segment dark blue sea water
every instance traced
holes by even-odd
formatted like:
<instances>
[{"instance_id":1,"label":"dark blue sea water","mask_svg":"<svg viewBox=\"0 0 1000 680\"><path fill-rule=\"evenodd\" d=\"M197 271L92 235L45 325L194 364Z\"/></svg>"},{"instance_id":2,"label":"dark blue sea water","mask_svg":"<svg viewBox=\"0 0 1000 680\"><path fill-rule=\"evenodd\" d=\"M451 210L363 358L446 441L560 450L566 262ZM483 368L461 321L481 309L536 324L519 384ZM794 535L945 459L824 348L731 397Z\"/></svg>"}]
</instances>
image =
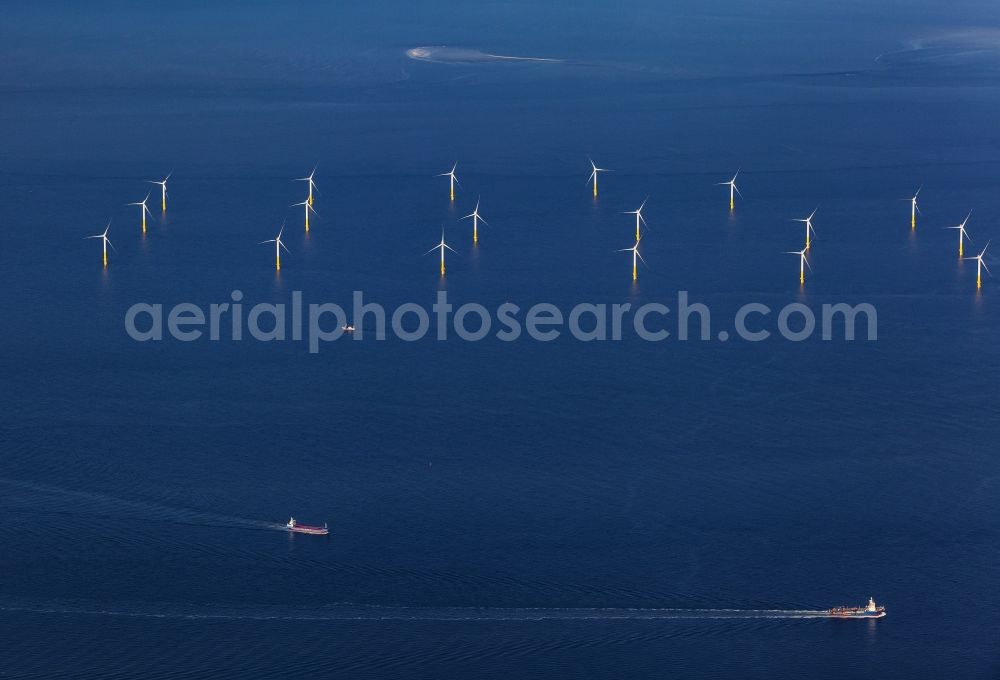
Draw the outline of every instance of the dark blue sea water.
<instances>
[{"instance_id":1,"label":"dark blue sea water","mask_svg":"<svg viewBox=\"0 0 1000 680\"><path fill-rule=\"evenodd\" d=\"M958 260L954 230L970 209L968 256L999 235L1000 10L995 3L722 3L363 3L87 4L6 7L0 30L0 376L0 677L689 678L991 678L1000 675L1000 538L997 388L1000 322L997 279L975 288L975 262ZM870 302L878 311L877 341L674 341L556 342L337 340L311 355L305 342L132 342L122 320L133 303L226 303L237 288L247 302L351 302L352 290L391 308L408 301L429 307L440 289L456 304L676 303L678 290L711 307L713 328L729 329L738 306ZM809 614L833 605L861 603L872 595L890 611L881 621L834 621ZM634 242L631 211L648 195L645 262L634 285L624 249ZM145 238L131 203L172 170L168 212L156 202ZM819 206L805 287L787 250L801 248L801 218ZM302 176L318 163L317 213L308 237L301 227ZM331 524L331 537L292 536L275 528L289 517ZM474 249L466 215L479 195L488 222ZM444 281L431 254L443 227L453 248ZM586 185L588 153L607 169L596 201ZM739 168L742 199L730 215L722 182ZM97 235L111 218L111 267L102 271ZM266 244L287 219L281 275ZM452 206L441 177L456 159L461 187ZM922 185L918 229L910 230L907 197ZM423 61L406 55L419 46L449 46ZM558 62L499 60L489 55L547 58Z\"/></svg>"}]
</instances>

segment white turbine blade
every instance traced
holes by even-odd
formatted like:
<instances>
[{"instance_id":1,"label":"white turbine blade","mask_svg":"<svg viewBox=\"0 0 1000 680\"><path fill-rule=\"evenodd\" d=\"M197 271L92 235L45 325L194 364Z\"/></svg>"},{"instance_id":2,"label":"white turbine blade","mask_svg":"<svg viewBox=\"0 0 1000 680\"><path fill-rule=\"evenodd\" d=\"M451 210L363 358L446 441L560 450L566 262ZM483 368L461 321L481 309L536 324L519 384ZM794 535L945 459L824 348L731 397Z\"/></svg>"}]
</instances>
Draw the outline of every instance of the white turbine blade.
<instances>
[{"instance_id":1,"label":"white turbine blade","mask_svg":"<svg viewBox=\"0 0 1000 680\"><path fill-rule=\"evenodd\" d=\"M983 250L981 251L980 256L981 257L984 255L988 248L991 242L991 240L989 240Z\"/></svg>"},{"instance_id":2,"label":"white turbine blade","mask_svg":"<svg viewBox=\"0 0 1000 680\"><path fill-rule=\"evenodd\" d=\"M811 266L808 260L803 253L802 257L802 260L808 269L811 271Z\"/></svg>"},{"instance_id":3,"label":"white turbine blade","mask_svg":"<svg viewBox=\"0 0 1000 680\"><path fill-rule=\"evenodd\" d=\"M274 242L276 242L277 239L271 239L263 241L262 241L257 244L264 244Z\"/></svg>"},{"instance_id":4,"label":"white turbine blade","mask_svg":"<svg viewBox=\"0 0 1000 680\"><path fill-rule=\"evenodd\" d=\"M442 244L443 247L457 254L460 254L456 251L451 247L446 244Z\"/></svg>"},{"instance_id":5,"label":"white turbine blade","mask_svg":"<svg viewBox=\"0 0 1000 680\"><path fill-rule=\"evenodd\" d=\"M308 205L308 200L305 200L305 201L289 205L291 206L289 207L295 207L299 206Z\"/></svg>"},{"instance_id":6,"label":"white turbine blade","mask_svg":"<svg viewBox=\"0 0 1000 680\"><path fill-rule=\"evenodd\" d=\"M732 186L733 186L734 191L735 189L736 194L743 198L742 194L738 188L735 184L735 180Z\"/></svg>"},{"instance_id":7,"label":"white turbine blade","mask_svg":"<svg viewBox=\"0 0 1000 680\"><path fill-rule=\"evenodd\" d=\"M465 220L463 219L466 219L471 218L475 216L475 213L471 213L471 214L465 216L459 219Z\"/></svg>"},{"instance_id":8,"label":"white turbine blade","mask_svg":"<svg viewBox=\"0 0 1000 680\"><path fill-rule=\"evenodd\" d=\"M629 248L619 249L614 252L620 252L633 251L634 249L634 247L630 247L632 248Z\"/></svg>"},{"instance_id":9,"label":"white turbine blade","mask_svg":"<svg viewBox=\"0 0 1000 680\"><path fill-rule=\"evenodd\" d=\"M637 246L634 250L634 251L636 255L641 262L648 267L648 265L645 261L641 254L637 249Z\"/></svg>"},{"instance_id":10,"label":"white turbine blade","mask_svg":"<svg viewBox=\"0 0 1000 680\"><path fill-rule=\"evenodd\" d=\"M290 252L283 242L277 239L276 243L288 253L290 253Z\"/></svg>"},{"instance_id":11,"label":"white turbine blade","mask_svg":"<svg viewBox=\"0 0 1000 680\"><path fill-rule=\"evenodd\" d=\"M637 213L639 219L642 225L648 228L648 224L645 221L645 220L640 211L640 212Z\"/></svg>"},{"instance_id":12,"label":"white turbine blade","mask_svg":"<svg viewBox=\"0 0 1000 680\"><path fill-rule=\"evenodd\" d=\"M483 217L481 215L477 215L478 220L484 224L489 225L488 221Z\"/></svg>"},{"instance_id":13,"label":"white turbine blade","mask_svg":"<svg viewBox=\"0 0 1000 680\"><path fill-rule=\"evenodd\" d=\"M425 256L437 250L442 247L443 244L438 244L423 254L423 256Z\"/></svg>"},{"instance_id":14,"label":"white turbine blade","mask_svg":"<svg viewBox=\"0 0 1000 680\"><path fill-rule=\"evenodd\" d=\"M585 182L585 184L587 184L595 178L597 173L597 169L595 168Z\"/></svg>"},{"instance_id":15,"label":"white turbine blade","mask_svg":"<svg viewBox=\"0 0 1000 680\"><path fill-rule=\"evenodd\" d=\"M99 234L101 235L95 235L83 237L86 239L104 238L104 234ZM968 258L963 258L966 259L970 259Z\"/></svg>"},{"instance_id":16,"label":"white turbine blade","mask_svg":"<svg viewBox=\"0 0 1000 680\"><path fill-rule=\"evenodd\" d=\"M992 276L992 275L985 262L986 261L981 261L981 263L982 267L986 270L989 275Z\"/></svg>"}]
</instances>

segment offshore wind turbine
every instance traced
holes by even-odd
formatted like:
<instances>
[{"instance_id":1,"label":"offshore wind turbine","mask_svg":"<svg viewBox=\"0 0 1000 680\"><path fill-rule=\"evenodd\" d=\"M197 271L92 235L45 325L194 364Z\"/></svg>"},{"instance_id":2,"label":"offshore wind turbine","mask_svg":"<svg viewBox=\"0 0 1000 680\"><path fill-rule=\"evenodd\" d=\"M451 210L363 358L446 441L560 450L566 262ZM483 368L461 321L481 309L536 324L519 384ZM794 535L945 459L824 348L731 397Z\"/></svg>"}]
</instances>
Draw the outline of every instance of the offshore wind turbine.
<instances>
[{"instance_id":1,"label":"offshore wind turbine","mask_svg":"<svg viewBox=\"0 0 1000 680\"><path fill-rule=\"evenodd\" d=\"M440 250L440 275L445 276L445 249L450 250L457 254L457 251L456 251L445 243L444 234L444 230L442 229L441 241L434 247L427 251L424 255L429 254L436 250Z\"/></svg>"},{"instance_id":2,"label":"offshore wind turbine","mask_svg":"<svg viewBox=\"0 0 1000 680\"><path fill-rule=\"evenodd\" d=\"M151 193L147 193L147 196L140 202L129 203L128 206L140 206L142 232L145 236L147 229L147 222L146 218L147 214L152 218L152 214L146 205Z\"/></svg>"},{"instance_id":3,"label":"offshore wind turbine","mask_svg":"<svg viewBox=\"0 0 1000 680\"><path fill-rule=\"evenodd\" d=\"M285 224L283 223L278 235L273 239L266 240L258 243L260 244L271 243L275 243L276 266L276 270L280 272L280 252L281 248L284 248L286 252L290 252L281 240L281 238Z\"/></svg>"},{"instance_id":4,"label":"offshore wind turbine","mask_svg":"<svg viewBox=\"0 0 1000 680\"><path fill-rule=\"evenodd\" d=\"M812 225L811 221L818 209L817 207L807 218L798 218L791 220L804 223L806 228L805 231L805 249L808 250L811 246L810 235L811 233L814 237L816 233Z\"/></svg>"},{"instance_id":5,"label":"offshore wind turbine","mask_svg":"<svg viewBox=\"0 0 1000 680\"><path fill-rule=\"evenodd\" d=\"M798 255L800 259L800 284L804 284L804 272L806 267L809 267L811 272L811 266L806 258L806 249L804 248L800 251L785 251L786 254Z\"/></svg>"},{"instance_id":6,"label":"offshore wind turbine","mask_svg":"<svg viewBox=\"0 0 1000 680\"><path fill-rule=\"evenodd\" d=\"M916 223L916 217L920 210L919 210L917 198L922 188L922 184L912 197L907 199L903 199L911 202L911 229L915 229Z\"/></svg>"},{"instance_id":7,"label":"offshore wind turbine","mask_svg":"<svg viewBox=\"0 0 1000 680\"><path fill-rule=\"evenodd\" d=\"M455 201L455 185L460 184L457 179L455 172L457 168L457 160L450 171L445 173L441 173L435 176L442 177L449 177L450 181L450 200Z\"/></svg>"},{"instance_id":8,"label":"offshore wind turbine","mask_svg":"<svg viewBox=\"0 0 1000 680\"><path fill-rule=\"evenodd\" d=\"M632 252L632 279L633 281L637 280L637 263L640 259L645 264L646 264L640 253L638 252L639 240L637 238L635 245L630 248L620 249L616 252Z\"/></svg>"},{"instance_id":9,"label":"offshore wind turbine","mask_svg":"<svg viewBox=\"0 0 1000 680\"><path fill-rule=\"evenodd\" d=\"M103 265L106 269L108 265L108 257L107 252L108 246L111 246L112 250L115 250L107 236L111 222L109 221L104 232L102 234L85 237L89 239L96 238L102 239L103 259Z\"/></svg>"},{"instance_id":10,"label":"offshore wind turbine","mask_svg":"<svg viewBox=\"0 0 1000 680\"><path fill-rule=\"evenodd\" d=\"M964 259L977 261L977 290L981 288L981 271L985 268L988 274L992 275L985 263L983 259L985 253L990 243L989 241L987 244L979 254L973 257L962 258Z\"/></svg>"},{"instance_id":11,"label":"offshore wind turbine","mask_svg":"<svg viewBox=\"0 0 1000 680\"><path fill-rule=\"evenodd\" d=\"M640 223L648 228L647 224L642 216L642 211L648 199L648 195L637 210L631 211L627 211L622 214L634 214L636 217L636 240L637 242L641 239L640 230Z\"/></svg>"},{"instance_id":12,"label":"offshore wind turbine","mask_svg":"<svg viewBox=\"0 0 1000 680\"><path fill-rule=\"evenodd\" d=\"M593 196L598 197L598 174L601 172L606 172L610 170L596 166L592 159L588 158L588 160L592 167L592 172L588 178L587 183L593 182Z\"/></svg>"},{"instance_id":13,"label":"offshore wind turbine","mask_svg":"<svg viewBox=\"0 0 1000 680\"><path fill-rule=\"evenodd\" d=\"M481 221L488 226L488 222L482 217L478 213L480 202L480 200L477 196L477 202L474 211L461 219L465 219L472 218L474 227L473 236L473 242L478 244L478 222Z\"/></svg>"},{"instance_id":14,"label":"offshore wind turbine","mask_svg":"<svg viewBox=\"0 0 1000 680\"><path fill-rule=\"evenodd\" d=\"M318 189L313 179L317 168L315 166L313 170L308 176L301 178L297 178L296 181L308 181L308 196L307 200L310 206L312 206L314 202L313 192Z\"/></svg>"},{"instance_id":15,"label":"offshore wind turbine","mask_svg":"<svg viewBox=\"0 0 1000 680\"><path fill-rule=\"evenodd\" d=\"M971 216L971 210L966 218L961 224L946 228L959 230L959 244L958 251L959 257L963 257L963 241L966 237L971 242L972 240L965 229L965 226L968 220Z\"/></svg>"},{"instance_id":16,"label":"offshore wind turbine","mask_svg":"<svg viewBox=\"0 0 1000 680\"><path fill-rule=\"evenodd\" d=\"M734 210L735 202L734 204L735 195L738 194L743 198L736 184L736 179L741 169L740 167L734 175L731 180L725 182L717 183L716 186L729 186L730 190L730 201L729 205L730 211Z\"/></svg>"},{"instance_id":17,"label":"offshore wind turbine","mask_svg":"<svg viewBox=\"0 0 1000 680\"><path fill-rule=\"evenodd\" d=\"M309 233L309 214L311 210L315 216L319 214L312 208L310 200L308 198L304 201L299 203L292 204L290 207L304 206L305 218L305 232Z\"/></svg>"},{"instance_id":18,"label":"offshore wind turbine","mask_svg":"<svg viewBox=\"0 0 1000 680\"><path fill-rule=\"evenodd\" d=\"M161 186L161 201L162 211L167 211L167 205L166 201L167 197L167 182L170 178L172 174L172 170L162 181L148 181L148 183L156 184Z\"/></svg>"}]
</instances>

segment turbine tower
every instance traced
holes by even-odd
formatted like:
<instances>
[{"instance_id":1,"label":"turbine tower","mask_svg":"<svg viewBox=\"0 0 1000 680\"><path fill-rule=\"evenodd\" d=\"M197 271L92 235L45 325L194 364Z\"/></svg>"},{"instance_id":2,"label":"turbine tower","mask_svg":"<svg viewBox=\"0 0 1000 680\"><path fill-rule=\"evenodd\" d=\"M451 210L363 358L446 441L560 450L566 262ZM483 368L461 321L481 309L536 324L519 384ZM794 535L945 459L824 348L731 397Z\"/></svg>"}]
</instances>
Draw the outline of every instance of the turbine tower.
<instances>
[{"instance_id":1,"label":"turbine tower","mask_svg":"<svg viewBox=\"0 0 1000 680\"><path fill-rule=\"evenodd\" d=\"M296 179L296 181L308 181L308 196L307 201L311 207L314 203L314 198L313 196L314 190L318 190L313 178L315 174L317 167L314 167L314 170L306 177Z\"/></svg>"},{"instance_id":2,"label":"turbine tower","mask_svg":"<svg viewBox=\"0 0 1000 680\"><path fill-rule=\"evenodd\" d=\"M452 169L448 172L435 175L439 177L449 177L450 181L450 199L453 203L455 199L455 185L460 184L457 179L455 172L457 168L457 160L454 164Z\"/></svg>"},{"instance_id":3,"label":"turbine tower","mask_svg":"<svg viewBox=\"0 0 1000 680\"><path fill-rule=\"evenodd\" d=\"M805 251L811 248L810 234L815 235L815 231L812 225L811 221L818 209L817 207L807 218L797 218L792 220L804 223L806 228L805 231Z\"/></svg>"},{"instance_id":4,"label":"turbine tower","mask_svg":"<svg viewBox=\"0 0 1000 680\"><path fill-rule=\"evenodd\" d=\"M904 200L909 200L911 203L911 229L915 229L916 223L916 217L920 210L919 210L917 198L922 188L922 184L912 197Z\"/></svg>"},{"instance_id":5,"label":"turbine tower","mask_svg":"<svg viewBox=\"0 0 1000 680\"><path fill-rule=\"evenodd\" d=\"M642 215L642 211L648 199L648 195L637 210L631 211L627 211L622 214L634 214L636 217L636 240L637 242L641 239L640 228L640 223L648 228L648 226Z\"/></svg>"},{"instance_id":6,"label":"turbine tower","mask_svg":"<svg viewBox=\"0 0 1000 680\"><path fill-rule=\"evenodd\" d=\"M129 203L128 206L140 206L141 220L141 226L143 235L145 235L147 230L147 222L146 218L147 214L151 217L153 217L147 206L147 202L151 194L147 192L147 196L140 202Z\"/></svg>"},{"instance_id":7,"label":"turbine tower","mask_svg":"<svg viewBox=\"0 0 1000 680\"><path fill-rule=\"evenodd\" d=\"M977 290L981 288L981 273L984 268L988 274L992 275L985 263L983 258L989 245L989 241L987 244L979 254L973 257L963 258L964 259L977 261Z\"/></svg>"},{"instance_id":8,"label":"turbine tower","mask_svg":"<svg viewBox=\"0 0 1000 680\"><path fill-rule=\"evenodd\" d=\"M428 251L423 255L429 254L436 250L440 250L440 275L444 276L446 271L445 266L445 249L450 250L457 254L457 251L456 251L445 243L444 235L444 231L443 229L440 243Z\"/></svg>"},{"instance_id":9,"label":"turbine tower","mask_svg":"<svg viewBox=\"0 0 1000 680\"><path fill-rule=\"evenodd\" d=\"M729 186L730 190L730 201L729 205L730 211L733 211L735 204L734 199L737 194L743 198L736 184L736 179L741 169L740 167L730 181L718 183L715 185L722 186Z\"/></svg>"},{"instance_id":10,"label":"turbine tower","mask_svg":"<svg viewBox=\"0 0 1000 680\"><path fill-rule=\"evenodd\" d=\"M309 233L309 215L311 210L313 214L318 216L318 213L312 208L310 200L308 198L304 201L299 203L292 204L290 207L304 206L305 218L305 232Z\"/></svg>"},{"instance_id":11,"label":"turbine tower","mask_svg":"<svg viewBox=\"0 0 1000 680\"><path fill-rule=\"evenodd\" d=\"M620 249L616 252L632 252L632 280L637 281L637 262L641 260L645 264L646 264L640 253L638 252L639 240L638 238L635 244L632 248Z\"/></svg>"},{"instance_id":12,"label":"turbine tower","mask_svg":"<svg viewBox=\"0 0 1000 680\"><path fill-rule=\"evenodd\" d=\"M593 182L593 195L596 199L598 195L598 174L601 172L605 172L609 171L608 169L600 168L588 156L588 160L592 167L592 172L588 178L587 183Z\"/></svg>"},{"instance_id":13,"label":"turbine tower","mask_svg":"<svg viewBox=\"0 0 1000 680\"><path fill-rule=\"evenodd\" d=\"M162 210L164 213L167 209L167 205L166 201L167 197L167 182L170 178L172 174L172 170L163 180L159 181L147 181L150 183L160 185L161 189L161 202Z\"/></svg>"},{"instance_id":14,"label":"turbine tower","mask_svg":"<svg viewBox=\"0 0 1000 680\"><path fill-rule=\"evenodd\" d=\"M283 223L278 235L274 239L270 239L265 241L259 242L259 244L271 243L275 243L276 266L276 270L280 272L280 256L281 248L284 248L286 252L290 252L281 240L282 232L283 234L284 223Z\"/></svg>"},{"instance_id":15,"label":"turbine tower","mask_svg":"<svg viewBox=\"0 0 1000 680\"><path fill-rule=\"evenodd\" d=\"M85 237L89 239L96 238L102 239L103 263L104 268L107 268L108 264L108 257L107 252L108 246L111 246L112 250L115 250L107 235L110 228L110 220L104 232L102 234Z\"/></svg>"},{"instance_id":16,"label":"turbine tower","mask_svg":"<svg viewBox=\"0 0 1000 680\"><path fill-rule=\"evenodd\" d=\"M474 244L478 243L478 222L481 221L488 226L488 222L482 217L478 213L480 202L480 200L477 196L477 201L476 206L473 212L463 217L462 219L467 219L472 218L474 227L473 236L473 240Z\"/></svg>"},{"instance_id":17,"label":"turbine tower","mask_svg":"<svg viewBox=\"0 0 1000 680\"><path fill-rule=\"evenodd\" d=\"M806 266L811 270L811 266L806 258L806 249L804 248L800 251L785 251L786 254L798 255L800 259L800 284L804 284L804 273Z\"/></svg>"},{"instance_id":18,"label":"turbine tower","mask_svg":"<svg viewBox=\"0 0 1000 680\"><path fill-rule=\"evenodd\" d=\"M963 257L963 240L967 238L971 242L972 240L965 229L965 226L971 216L971 210L966 218L961 224L946 228L958 230L959 236L959 244L958 251L959 257Z\"/></svg>"}]
</instances>

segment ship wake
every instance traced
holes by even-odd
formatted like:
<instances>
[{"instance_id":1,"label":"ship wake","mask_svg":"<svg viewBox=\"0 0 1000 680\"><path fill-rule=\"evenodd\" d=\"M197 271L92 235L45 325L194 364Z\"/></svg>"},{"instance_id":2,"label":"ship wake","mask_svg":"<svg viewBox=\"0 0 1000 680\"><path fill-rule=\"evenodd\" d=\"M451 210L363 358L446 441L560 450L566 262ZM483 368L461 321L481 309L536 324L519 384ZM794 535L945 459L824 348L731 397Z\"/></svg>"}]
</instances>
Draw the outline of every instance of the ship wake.
<instances>
[{"instance_id":1,"label":"ship wake","mask_svg":"<svg viewBox=\"0 0 1000 680\"><path fill-rule=\"evenodd\" d=\"M118 520L124 519L159 521L191 525L214 526L263 530L267 529L284 530L283 524L208 512L138 500L132 500L101 493L73 490L14 479L0 478L0 506L10 510L29 511L35 514L83 515Z\"/></svg>"},{"instance_id":2,"label":"ship wake","mask_svg":"<svg viewBox=\"0 0 1000 680\"><path fill-rule=\"evenodd\" d=\"M380 606L344 603L312 608L254 607L217 607L207 608L190 605L134 605L128 604L102 605L78 603L5 603L0 610L11 612L202 620L347 621L422 622L440 621L473 622L478 621L489 622L659 620L679 620L812 619L828 617L828 612L823 610L681 609L671 608L545 608Z\"/></svg>"}]
</instances>

